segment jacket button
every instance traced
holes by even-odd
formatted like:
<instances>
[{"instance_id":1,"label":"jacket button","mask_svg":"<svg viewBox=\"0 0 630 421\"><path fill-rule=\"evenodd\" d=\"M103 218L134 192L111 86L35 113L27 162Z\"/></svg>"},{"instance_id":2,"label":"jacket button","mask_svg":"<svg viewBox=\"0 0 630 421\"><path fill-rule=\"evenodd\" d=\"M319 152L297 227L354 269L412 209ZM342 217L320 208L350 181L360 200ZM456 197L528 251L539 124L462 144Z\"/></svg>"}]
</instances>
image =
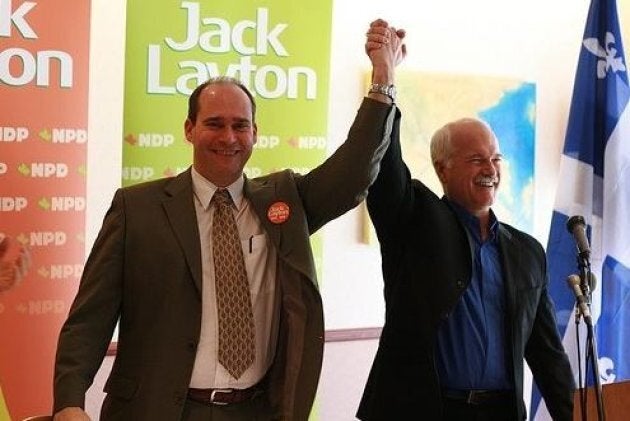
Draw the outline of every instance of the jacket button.
<instances>
[{"instance_id":1,"label":"jacket button","mask_svg":"<svg viewBox=\"0 0 630 421\"><path fill-rule=\"evenodd\" d=\"M195 341L189 341L187 345L188 350L192 352L196 352L197 344Z\"/></svg>"},{"instance_id":2,"label":"jacket button","mask_svg":"<svg viewBox=\"0 0 630 421\"><path fill-rule=\"evenodd\" d=\"M460 279L456 281L456 284L457 288L462 289L465 287L465 282L462 280Z\"/></svg>"}]
</instances>

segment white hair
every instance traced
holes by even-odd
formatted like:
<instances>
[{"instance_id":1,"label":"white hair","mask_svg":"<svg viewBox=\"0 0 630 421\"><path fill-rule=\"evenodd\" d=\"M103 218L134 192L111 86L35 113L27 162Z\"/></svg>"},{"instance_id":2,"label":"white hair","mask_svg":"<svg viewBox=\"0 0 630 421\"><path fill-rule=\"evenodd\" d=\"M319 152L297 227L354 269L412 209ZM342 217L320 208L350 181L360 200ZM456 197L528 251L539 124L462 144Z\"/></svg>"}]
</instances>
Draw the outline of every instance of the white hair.
<instances>
[{"instance_id":1,"label":"white hair","mask_svg":"<svg viewBox=\"0 0 630 421\"><path fill-rule=\"evenodd\" d=\"M486 128L489 133L496 139L496 136L490 126L484 121L478 118L466 117L447 123L436 131L431 138L430 147L430 153L432 162L435 168L437 163L446 163L449 159L452 152L452 129L456 126L467 124L479 124Z\"/></svg>"}]
</instances>

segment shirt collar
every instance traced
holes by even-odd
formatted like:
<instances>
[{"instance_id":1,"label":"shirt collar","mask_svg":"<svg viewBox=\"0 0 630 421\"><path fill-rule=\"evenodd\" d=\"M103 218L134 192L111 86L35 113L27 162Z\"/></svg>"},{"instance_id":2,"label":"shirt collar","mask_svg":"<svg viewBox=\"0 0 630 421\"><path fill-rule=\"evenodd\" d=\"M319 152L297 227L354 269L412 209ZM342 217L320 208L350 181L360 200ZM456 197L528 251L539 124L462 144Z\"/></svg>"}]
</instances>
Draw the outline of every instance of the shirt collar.
<instances>
[{"instance_id":1,"label":"shirt collar","mask_svg":"<svg viewBox=\"0 0 630 421\"><path fill-rule=\"evenodd\" d=\"M480 241L480 226L479 219L474 215L458 204L450 200L445 195L445 200L449 206L453 209L456 214L465 227L469 230L477 241ZM492 240L496 239L498 227L498 219L491 208L489 211L489 231L490 235L488 239Z\"/></svg>"},{"instance_id":2,"label":"shirt collar","mask_svg":"<svg viewBox=\"0 0 630 421\"><path fill-rule=\"evenodd\" d=\"M193 192L202 205L204 209L208 210L212 198L214 194L219 188L204 177L192 167L191 172L193 188ZM237 209L240 210L243 203L243 196L244 178L242 174L235 182L224 188L227 189Z\"/></svg>"}]
</instances>

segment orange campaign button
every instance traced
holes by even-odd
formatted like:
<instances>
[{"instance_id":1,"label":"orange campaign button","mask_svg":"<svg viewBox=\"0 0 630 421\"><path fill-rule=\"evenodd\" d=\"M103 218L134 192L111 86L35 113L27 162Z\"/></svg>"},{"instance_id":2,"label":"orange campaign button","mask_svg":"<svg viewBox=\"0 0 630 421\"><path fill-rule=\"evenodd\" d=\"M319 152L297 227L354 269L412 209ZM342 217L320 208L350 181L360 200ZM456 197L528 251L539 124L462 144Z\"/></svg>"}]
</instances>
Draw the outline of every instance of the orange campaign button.
<instances>
[{"instance_id":1,"label":"orange campaign button","mask_svg":"<svg viewBox=\"0 0 630 421\"><path fill-rule=\"evenodd\" d=\"M285 222L289 218L290 214L290 209L287 203L280 201L270 204L267 214L269 221L275 224L280 224Z\"/></svg>"}]
</instances>

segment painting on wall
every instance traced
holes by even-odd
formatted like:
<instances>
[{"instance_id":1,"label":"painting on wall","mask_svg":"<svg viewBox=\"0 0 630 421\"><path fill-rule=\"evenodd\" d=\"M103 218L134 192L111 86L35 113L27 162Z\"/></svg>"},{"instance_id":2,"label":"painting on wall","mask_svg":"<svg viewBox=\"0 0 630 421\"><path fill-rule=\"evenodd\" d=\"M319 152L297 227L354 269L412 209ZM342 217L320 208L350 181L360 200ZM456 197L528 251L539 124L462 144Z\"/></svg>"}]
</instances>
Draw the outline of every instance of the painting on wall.
<instances>
[{"instance_id":1,"label":"painting on wall","mask_svg":"<svg viewBox=\"0 0 630 421\"><path fill-rule=\"evenodd\" d=\"M402 112L401 129L401 144L405 161L413 177L422 181L438 195L442 196L442 189L431 163L429 145L432 134L445 123L463 117L475 117L486 121L497 135L504 158L502 169L502 178L497 201L492 207L500 221L508 223L530 234L533 229L535 122L536 107L535 84L525 81L485 76L454 75L401 70L397 73L396 82L398 93L397 103ZM369 221L365 226L366 243L376 242L373 230Z\"/></svg>"}]
</instances>

